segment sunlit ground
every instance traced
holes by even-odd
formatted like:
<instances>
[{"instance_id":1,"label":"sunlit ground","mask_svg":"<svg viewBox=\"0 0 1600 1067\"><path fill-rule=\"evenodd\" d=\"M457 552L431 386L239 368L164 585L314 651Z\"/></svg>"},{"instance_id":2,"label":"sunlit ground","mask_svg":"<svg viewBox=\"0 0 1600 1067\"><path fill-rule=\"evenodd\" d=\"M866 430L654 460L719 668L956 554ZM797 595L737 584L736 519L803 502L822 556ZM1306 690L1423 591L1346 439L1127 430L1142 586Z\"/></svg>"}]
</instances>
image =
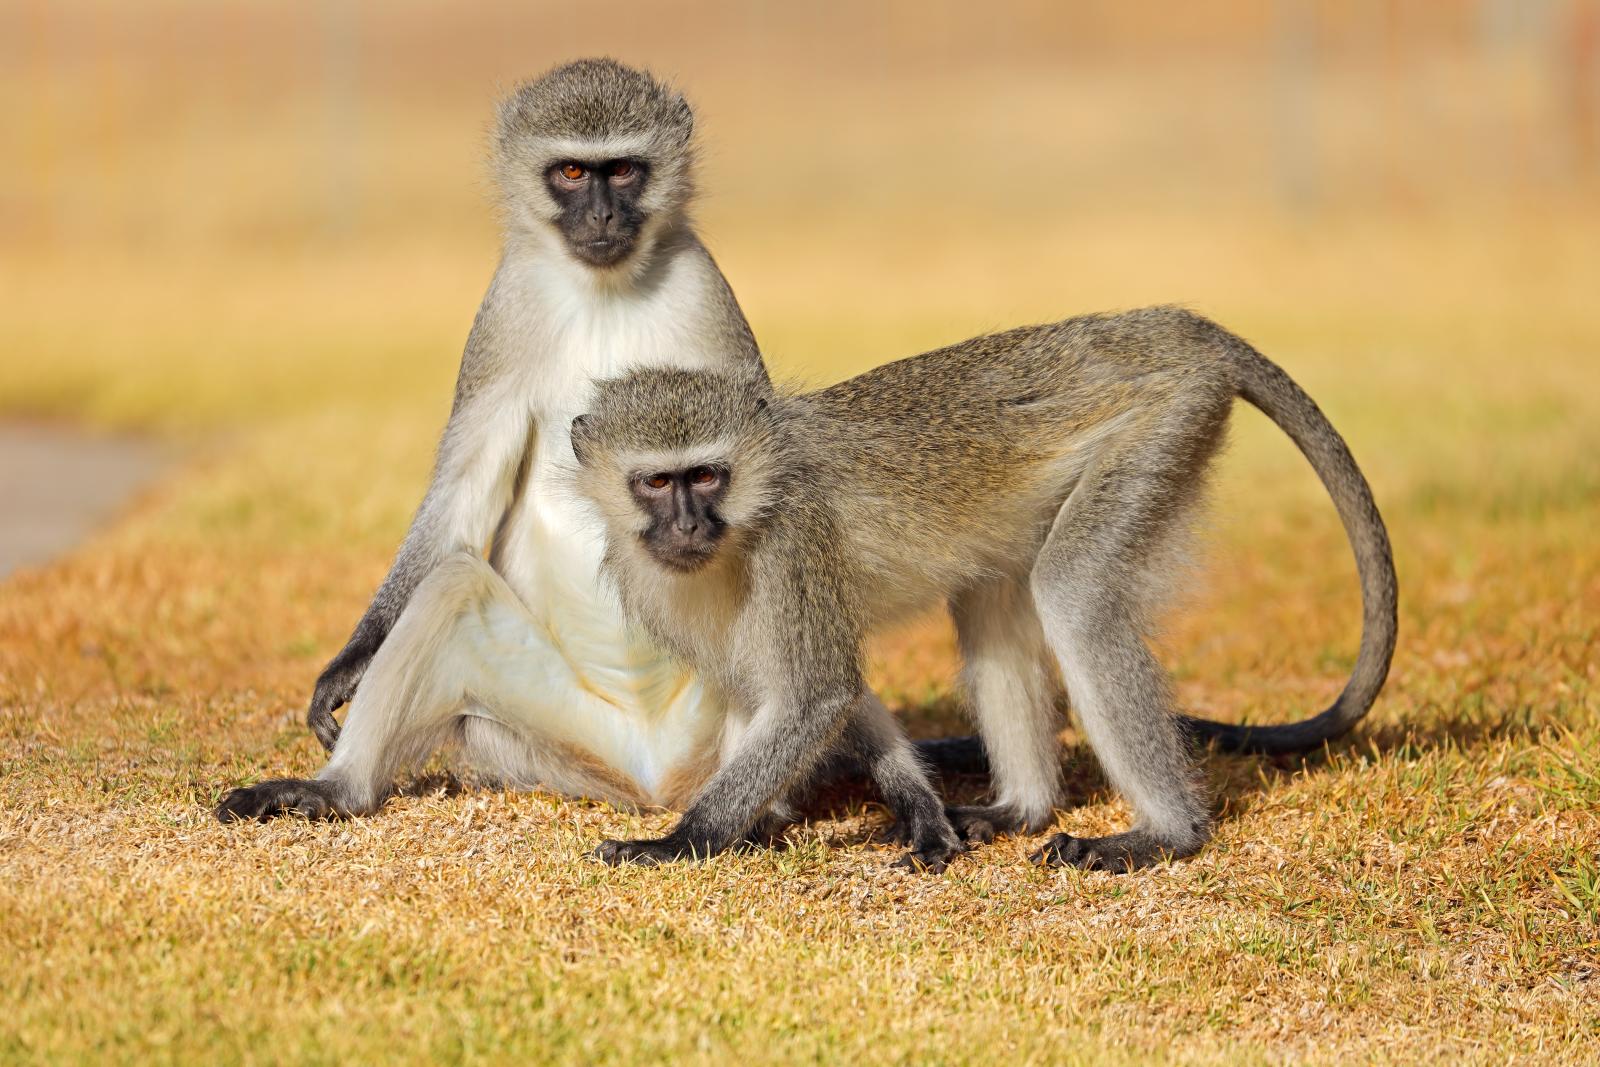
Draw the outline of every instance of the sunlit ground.
<instances>
[{"instance_id":1,"label":"sunlit ground","mask_svg":"<svg viewBox=\"0 0 1600 1067\"><path fill-rule=\"evenodd\" d=\"M1600 368L1600 210L1584 189L1472 185L1459 152L1401 191L1365 188L1355 162L1319 202L1295 208L1275 199L1249 132L1173 128L1177 145L1217 145L1199 164L1133 145L1149 101L1214 83L1156 64L1128 76L906 73L948 107L921 110L901 81L809 81L791 56L742 96L740 75L679 50L674 68L698 100L709 145L703 227L779 373L813 383L991 328L1146 302L1182 301L1240 331L1279 361L1319 400L1366 469L1393 534L1402 589L1400 645L1389 689L1359 732L1309 760L1209 759L1221 819L1215 843L1196 859L1127 878L1029 868L1030 840L1004 840L927 879L890 872L881 812L865 794L833 797L778 850L667 870L608 870L586 857L600 837L664 830L671 818L528 794L409 795L355 824L219 827L208 811L223 788L260 777L315 771L320 753L299 720L314 677L366 605L420 494L466 328L494 262L494 228L477 157L493 87L475 82L432 110L365 101L354 226L332 234L280 193L285 174L308 165L293 98L240 130L182 141L208 182L185 200L153 178L174 164L118 133L126 189L55 154L56 180L79 182L82 211L17 230L0 265L0 411L158 434L189 457L89 544L0 588L0 1058L50 1060L325 1061L722 1059L861 1062L1266 1061L1589 1059L1600 1033ZM1357 589L1341 529L1304 461L1259 415L1240 407L1192 589L1159 638L1186 706L1217 718L1281 719L1318 709L1341 685L1356 651ZM963 729L947 629L933 621L878 643L873 680L919 734ZM1127 818L1072 733L1063 830L1098 833ZM1353 78L1330 105L1333 146L1360 143L1364 82ZM1140 167L1124 182L1093 158L1110 143ZM1444 146L1456 111L1418 128Z\"/></svg>"}]
</instances>

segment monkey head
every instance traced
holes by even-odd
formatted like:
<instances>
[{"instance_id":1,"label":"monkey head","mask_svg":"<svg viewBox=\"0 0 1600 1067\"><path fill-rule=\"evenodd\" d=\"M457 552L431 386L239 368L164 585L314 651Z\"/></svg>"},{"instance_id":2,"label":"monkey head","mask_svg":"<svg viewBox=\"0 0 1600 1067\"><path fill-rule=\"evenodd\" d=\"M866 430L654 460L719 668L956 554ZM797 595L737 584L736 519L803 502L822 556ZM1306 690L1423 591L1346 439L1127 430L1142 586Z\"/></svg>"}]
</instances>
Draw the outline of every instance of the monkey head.
<instances>
[{"instance_id":1,"label":"monkey head","mask_svg":"<svg viewBox=\"0 0 1600 1067\"><path fill-rule=\"evenodd\" d=\"M661 568L681 574L698 571L756 529L780 500L783 482L776 475L782 453L783 420L770 386L765 381L701 371L652 369L600 382L588 413L573 420L572 443L579 466L577 488L597 505L606 522L609 546L613 555L634 546Z\"/></svg>"},{"instance_id":2,"label":"monkey head","mask_svg":"<svg viewBox=\"0 0 1600 1067\"><path fill-rule=\"evenodd\" d=\"M579 263L596 270L625 269L643 259L663 226L683 213L693 193L693 113L682 96L647 73L607 59L587 59L561 66L519 87L500 104L494 143L494 169L502 195L504 220L509 231L554 237Z\"/></svg>"}]
</instances>

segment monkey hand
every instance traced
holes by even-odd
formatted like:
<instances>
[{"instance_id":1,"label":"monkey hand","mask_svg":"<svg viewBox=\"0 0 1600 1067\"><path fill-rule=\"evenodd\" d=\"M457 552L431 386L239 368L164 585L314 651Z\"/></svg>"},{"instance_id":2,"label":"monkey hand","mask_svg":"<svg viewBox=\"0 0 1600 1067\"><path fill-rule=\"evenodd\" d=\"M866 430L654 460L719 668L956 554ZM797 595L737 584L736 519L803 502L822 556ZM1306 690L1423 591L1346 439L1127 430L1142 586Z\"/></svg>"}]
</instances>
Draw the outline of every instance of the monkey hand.
<instances>
[{"instance_id":1,"label":"monkey hand","mask_svg":"<svg viewBox=\"0 0 1600 1067\"><path fill-rule=\"evenodd\" d=\"M605 840L594 851L593 856L612 866L630 864L653 866L687 860L704 859L725 849L715 847L708 841L696 842L674 833L658 839Z\"/></svg>"},{"instance_id":2,"label":"monkey hand","mask_svg":"<svg viewBox=\"0 0 1600 1067\"><path fill-rule=\"evenodd\" d=\"M886 831L888 840L896 844L908 846L909 850L893 863L893 867L917 873L939 874L944 872L952 860L966 850L968 846L944 818L934 819L899 819Z\"/></svg>"},{"instance_id":3,"label":"monkey hand","mask_svg":"<svg viewBox=\"0 0 1600 1067\"><path fill-rule=\"evenodd\" d=\"M332 712L350 701L375 651L353 640L331 661L318 678L305 720L327 753L331 753L340 733L340 726Z\"/></svg>"}]
</instances>

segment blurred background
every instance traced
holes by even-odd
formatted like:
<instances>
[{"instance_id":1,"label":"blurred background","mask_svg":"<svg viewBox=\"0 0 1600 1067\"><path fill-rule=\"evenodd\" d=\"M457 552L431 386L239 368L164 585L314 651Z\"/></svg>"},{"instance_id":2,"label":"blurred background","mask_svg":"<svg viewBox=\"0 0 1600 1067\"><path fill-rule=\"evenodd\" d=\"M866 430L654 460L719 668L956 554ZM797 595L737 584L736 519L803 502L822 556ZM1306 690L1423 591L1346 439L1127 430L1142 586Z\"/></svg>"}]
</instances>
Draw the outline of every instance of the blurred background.
<instances>
[{"instance_id":1,"label":"blurred background","mask_svg":"<svg viewBox=\"0 0 1600 1067\"><path fill-rule=\"evenodd\" d=\"M813 383L992 328L1150 302L1185 302L1247 335L1297 375L1348 435L1398 530L1402 560L1447 582L1528 541L1518 523L1564 541L1591 515L1600 484L1600 0L1216 0L1203 4L992 2L572 4L6 0L0 21L0 416L144 433L186 449L187 462L115 543L154 575L164 550L194 585L222 589L245 559L279 581L297 655L313 661L353 622L418 498L466 331L497 254L484 151L495 98L517 81L577 55L609 54L674 80L696 104L703 144L701 225L777 370ZM1293 449L1243 413L1222 491L1223 571L1329 572L1295 587L1312 604L1353 591L1332 512ZM1277 532L1316 558L1253 551ZM1345 657L1354 611L1329 641ZM291 586L318 606L291 604Z\"/></svg>"},{"instance_id":2,"label":"blurred background","mask_svg":"<svg viewBox=\"0 0 1600 1067\"><path fill-rule=\"evenodd\" d=\"M1301 316L1307 299L1353 320L1530 314L1542 332L1593 300L1600 179L1600 5L1591 0L1349 0L1218 0L1204 4L1049 3L618 3L599 13L566 3L7 1L0 9L0 232L5 258L3 401L9 408L178 427L360 394L410 391L414 361L443 383L492 264L496 239L482 157L494 99L510 85L576 55L607 53L667 75L692 96L705 142L703 227L775 361L827 378L937 340L1033 318L1150 301L1187 301L1243 325Z\"/></svg>"}]
</instances>

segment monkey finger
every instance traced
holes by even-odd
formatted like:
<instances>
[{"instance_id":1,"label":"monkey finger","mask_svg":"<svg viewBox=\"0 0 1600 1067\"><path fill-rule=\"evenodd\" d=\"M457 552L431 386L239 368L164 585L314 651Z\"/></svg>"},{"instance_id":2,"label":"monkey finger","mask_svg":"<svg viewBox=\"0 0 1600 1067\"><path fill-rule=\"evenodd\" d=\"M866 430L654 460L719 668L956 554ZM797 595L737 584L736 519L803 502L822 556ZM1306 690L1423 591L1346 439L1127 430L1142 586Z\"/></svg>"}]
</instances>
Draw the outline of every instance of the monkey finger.
<instances>
[{"instance_id":1,"label":"monkey finger","mask_svg":"<svg viewBox=\"0 0 1600 1067\"><path fill-rule=\"evenodd\" d=\"M314 734L326 753L331 756L341 732L341 727L330 711L318 715L314 714L308 715L307 722Z\"/></svg>"},{"instance_id":2,"label":"monkey finger","mask_svg":"<svg viewBox=\"0 0 1600 1067\"><path fill-rule=\"evenodd\" d=\"M630 864L645 866L654 866L691 858L691 854L686 845L669 838L650 840L605 840L591 853L594 857L611 866Z\"/></svg>"},{"instance_id":3,"label":"monkey finger","mask_svg":"<svg viewBox=\"0 0 1600 1067\"><path fill-rule=\"evenodd\" d=\"M341 732L341 726L334 716L334 711L347 703L353 692L342 691L346 686L336 690L329 686L319 686L315 692L307 712L306 722L326 752L331 754Z\"/></svg>"},{"instance_id":4,"label":"monkey finger","mask_svg":"<svg viewBox=\"0 0 1600 1067\"><path fill-rule=\"evenodd\" d=\"M1013 832L1017 829L1014 814L1008 809L995 805L965 805L946 807L946 815L958 835L969 845L981 845L991 843L999 834Z\"/></svg>"},{"instance_id":5,"label":"monkey finger","mask_svg":"<svg viewBox=\"0 0 1600 1067\"><path fill-rule=\"evenodd\" d=\"M941 874L947 870L950 860L961 851L941 847L929 849L921 849L908 851L892 864L893 868L920 874Z\"/></svg>"},{"instance_id":6,"label":"monkey finger","mask_svg":"<svg viewBox=\"0 0 1600 1067\"><path fill-rule=\"evenodd\" d=\"M982 845L991 843L997 835L995 826L987 820L975 818L956 824L957 829L964 841L971 845Z\"/></svg>"}]
</instances>

